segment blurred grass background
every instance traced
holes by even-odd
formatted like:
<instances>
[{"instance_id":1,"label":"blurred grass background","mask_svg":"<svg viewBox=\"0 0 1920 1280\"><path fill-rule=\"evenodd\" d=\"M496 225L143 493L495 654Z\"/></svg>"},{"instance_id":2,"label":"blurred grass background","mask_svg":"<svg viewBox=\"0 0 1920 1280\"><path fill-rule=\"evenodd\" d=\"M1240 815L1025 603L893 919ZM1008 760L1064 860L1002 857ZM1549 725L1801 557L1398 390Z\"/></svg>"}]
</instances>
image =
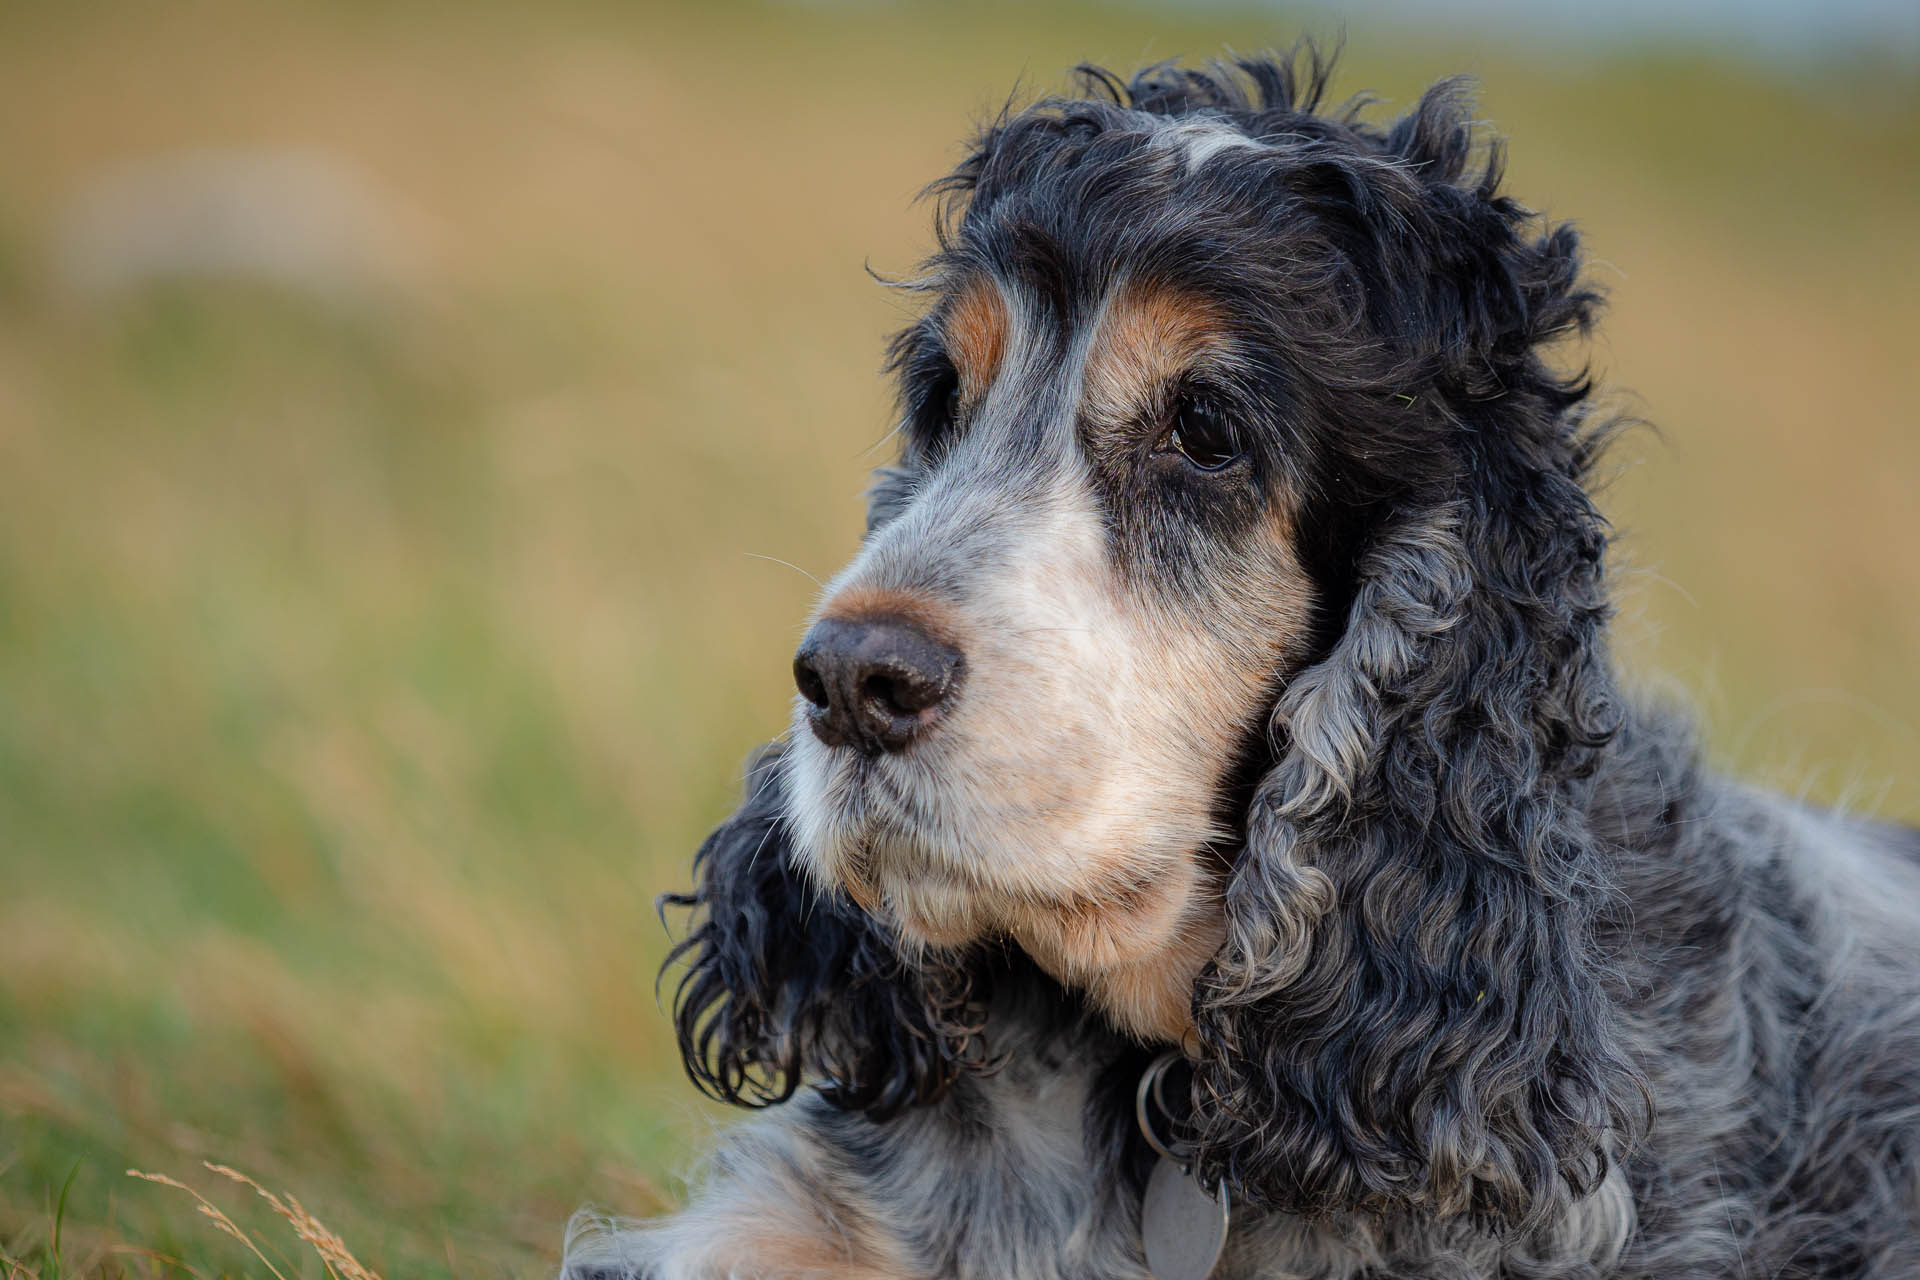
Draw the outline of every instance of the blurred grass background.
<instances>
[{"instance_id":1,"label":"blurred grass background","mask_svg":"<svg viewBox=\"0 0 1920 1280\"><path fill-rule=\"evenodd\" d=\"M927 211L909 202L1018 80L1045 89L1082 57L1114 64L1288 43L1300 23L1269 13L1034 6L258 5L182 3L0 6L0 1248L27 1275L262 1271L170 1191L123 1177L130 1164L213 1185L197 1162L218 1159L292 1191L385 1275L540 1275L553 1265L565 1216L583 1200L635 1214L662 1208L714 1118L683 1081L649 986L665 940L650 905L733 798L743 753L783 724L790 652L814 584L771 556L823 576L851 551L889 400L875 367L899 306L862 268L904 269L929 247ZM1639 674L1699 706L1715 756L1741 774L1900 818L1920 818L1920 541L1913 528L1920 477L1920 91L1899 58L1760 59L1652 44L1573 48L1353 19L1341 92L1372 87L1402 106L1431 78L1463 69L1483 77L1483 116L1513 139L1513 188L1537 208L1581 221L1614 308L1594 360L1662 429L1626 441L1606 504L1621 528L1624 654ZM257 269L195 273L165 266L193 256Z\"/></svg>"}]
</instances>

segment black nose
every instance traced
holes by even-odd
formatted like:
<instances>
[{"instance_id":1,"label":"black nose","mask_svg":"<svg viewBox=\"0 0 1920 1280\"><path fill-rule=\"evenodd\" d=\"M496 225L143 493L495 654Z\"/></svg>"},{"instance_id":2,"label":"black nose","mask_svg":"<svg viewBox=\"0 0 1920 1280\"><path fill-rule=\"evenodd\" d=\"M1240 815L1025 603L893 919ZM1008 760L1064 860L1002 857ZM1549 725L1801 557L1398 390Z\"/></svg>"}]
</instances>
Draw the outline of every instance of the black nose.
<instances>
[{"instance_id":1,"label":"black nose","mask_svg":"<svg viewBox=\"0 0 1920 1280\"><path fill-rule=\"evenodd\" d=\"M794 658L796 686L809 703L808 717L815 735L829 745L850 745L867 754L899 750L928 728L954 697L962 670L962 654L908 621L891 617L847 619L828 617L812 626Z\"/></svg>"}]
</instances>

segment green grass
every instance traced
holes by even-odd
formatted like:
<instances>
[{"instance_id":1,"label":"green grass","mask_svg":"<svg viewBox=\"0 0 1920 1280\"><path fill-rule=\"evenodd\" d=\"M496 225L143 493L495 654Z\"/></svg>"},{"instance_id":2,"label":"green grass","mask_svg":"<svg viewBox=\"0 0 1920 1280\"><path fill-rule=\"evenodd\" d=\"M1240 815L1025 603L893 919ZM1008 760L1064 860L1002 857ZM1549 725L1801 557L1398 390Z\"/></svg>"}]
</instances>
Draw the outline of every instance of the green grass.
<instances>
[{"instance_id":1,"label":"green grass","mask_svg":"<svg viewBox=\"0 0 1920 1280\"><path fill-rule=\"evenodd\" d=\"M957 137L1020 77L1044 85L1082 56L1115 62L1287 40L1290 25L1228 14L1206 23L1117 8L630 10L622 5L276 8L52 5L0 15L0 993L0 1277L269 1273L177 1190L124 1176L129 1167L178 1177L212 1197L288 1279L326 1274L266 1201L201 1166L229 1164L295 1196L382 1276L534 1274L552 1266L566 1215L584 1200L636 1214L669 1204L716 1114L694 1103L650 987L665 941L650 906L733 796L741 758L785 718L788 656L815 586L771 556L823 576L851 550L888 399L874 372L899 306L862 269L902 270L929 244L912 192L954 160ZM1615 307L1596 361L1663 429L1628 440L1607 505L1621 523L1626 659L1692 693L1718 758L1742 773L1913 818L1920 767L1920 547L1909 516L1920 460L1909 370L1919 321L1920 101L1911 72L1765 73L1680 50L1564 57L1395 38L1354 24L1346 88L1376 87L1402 103L1428 78L1463 67L1484 77L1486 115L1514 138L1514 187L1553 214L1580 214ZM118 163L178 146L284 146L332 155L385 200L404 250L389 295L348 306L257 284L167 284L89 300L63 286L54 251L67 202Z\"/></svg>"}]
</instances>

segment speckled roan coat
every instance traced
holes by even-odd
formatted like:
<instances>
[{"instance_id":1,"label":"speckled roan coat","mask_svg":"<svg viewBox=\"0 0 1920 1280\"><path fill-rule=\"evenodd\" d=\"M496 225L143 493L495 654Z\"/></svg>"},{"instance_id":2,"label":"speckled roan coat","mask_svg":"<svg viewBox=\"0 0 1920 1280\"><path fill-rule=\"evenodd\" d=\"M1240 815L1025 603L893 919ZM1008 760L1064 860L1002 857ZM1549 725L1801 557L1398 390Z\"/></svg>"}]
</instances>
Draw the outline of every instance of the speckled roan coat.
<instances>
[{"instance_id":1,"label":"speckled roan coat","mask_svg":"<svg viewBox=\"0 0 1920 1280\"><path fill-rule=\"evenodd\" d=\"M1543 228L1500 191L1497 159L1477 169L1458 93L1444 85L1384 129L1316 108L1326 71L1312 55L1203 73L1164 67L1001 118L948 185L953 215L931 275L963 258L1071 311L1092 283L1138 267L1197 282L1286 354L1289 382L1250 391L1284 405L1260 439L1306 499L1300 546L1319 601L1312 652L1281 678L1271 717L1222 795L1225 941L1193 991L1194 1131L1201 1175L1230 1189L1236 1216L1218 1276L1920 1277L1920 845L1910 832L1760 793L1704 771L1683 721L1624 698L1606 649L1605 529L1586 484L1607 426L1540 348L1594 315L1570 228ZM746 803L701 850L675 1014L690 1073L718 1097L770 1105L725 1138L688 1210L651 1223L578 1218L565 1265L569 1277L823 1276L1088 1280L1146 1276L1137 1219L1151 1156L1132 1120L1133 1087L1153 1054L1007 944L944 952L909 946L846 898L818 890L796 863L786 772L777 746L752 766ZM897 350L907 417L903 457L875 489L871 523L883 529L945 464L929 421L944 390L909 332ZM1174 182L1142 158L1172 130L1208 157ZM1230 512L1136 533L1142 563Z\"/></svg>"}]
</instances>

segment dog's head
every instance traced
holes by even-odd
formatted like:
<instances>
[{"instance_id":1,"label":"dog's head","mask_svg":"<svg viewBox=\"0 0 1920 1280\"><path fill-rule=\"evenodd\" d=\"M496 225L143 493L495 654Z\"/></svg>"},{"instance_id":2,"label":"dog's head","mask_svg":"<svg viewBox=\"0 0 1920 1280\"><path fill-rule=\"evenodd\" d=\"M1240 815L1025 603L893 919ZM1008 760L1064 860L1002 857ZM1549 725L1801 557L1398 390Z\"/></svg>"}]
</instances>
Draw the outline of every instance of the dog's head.
<instances>
[{"instance_id":1,"label":"dog's head","mask_svg":"<svg viewBox=\"0 0 1920 1280\"><path fill-rule=\"evenodd\" d=\"M1581 424L1585 383L1554 371L1541 347L1591 317L1571 231L1542 228L1498 190L1497 158L1477 166L1456 87L1444 84L1384 130L1345 110L1316 114L1326 69L1313 55L1202 73L1165 67L1002 118L949 181L941 251L913 283L931 303L893 347L902 407L902 457L875 485L865 545L828 588L794 663L799 692L790 744L755 793L779 818L781 876L801 870L825 896L805 974L714 976L712 956L769 947L768 935L727 934L717 877L735 873L755 918L780 910L768 869L708 867L707 966L682 1014L708 1081L716 1047L796 1076L813 1069L859 1102L910 1100L951 1070L940 1004L915 1005L916 960L958 964L974 943L1008 938L1138 1038L1183 1044L1195 1059L1204 1167L1266 1202L1312 1211L1402 1203L1519 1220L1598 1175L1621 1084L1587 927L1597 889L1580 799L1615 719L1603 650L1602 525L1581 484L1593 439Z\"/></svg>"}]
</instances>

